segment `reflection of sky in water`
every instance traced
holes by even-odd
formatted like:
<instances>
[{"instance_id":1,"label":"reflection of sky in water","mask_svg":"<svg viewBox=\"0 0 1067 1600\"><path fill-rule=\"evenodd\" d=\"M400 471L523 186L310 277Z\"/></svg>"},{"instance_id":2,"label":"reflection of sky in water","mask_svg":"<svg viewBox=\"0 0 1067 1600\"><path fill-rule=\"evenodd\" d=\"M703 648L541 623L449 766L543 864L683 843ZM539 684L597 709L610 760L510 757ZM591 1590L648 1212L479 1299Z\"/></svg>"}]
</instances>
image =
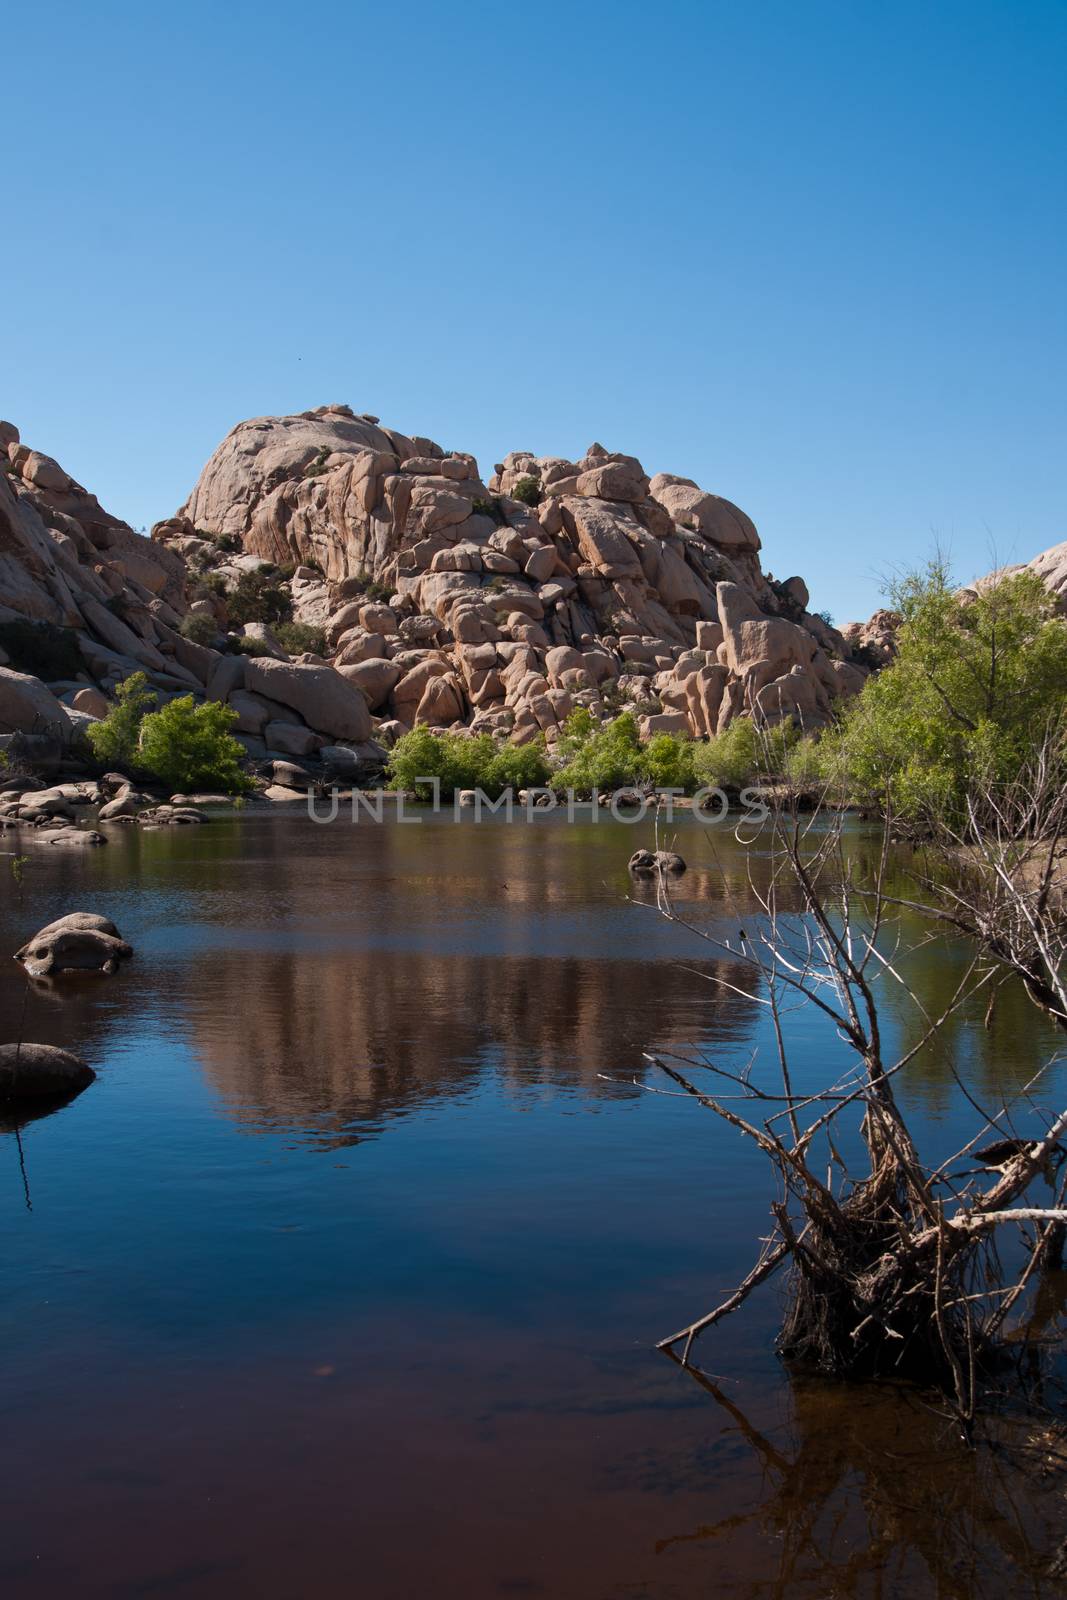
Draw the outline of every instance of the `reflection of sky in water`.
<instances>
[{"instance_id":1,"label":"reflection of sky in water","mask_svg":"<svg viewBox=\"0 0 1067 1600\"><path fill-rule=\"evenodd\" d=\"M874 1471L858 1437L831 1450L816 1407L797 1408L770 1355L778 1303L771 1289L718 1331L704 1355L765 1435L799 1444L801 1474L775 1502L755 1449L710 1399L648 1348L747 1269L771 1199L760 1163L705 1111L646 1091L645 1050L706 1051L734 1071L769 1042L765 1011L682 966L752 985L739 968L715 966L702 943L627 900L626 858L651 830L597 826L317 828L299 819L250 815L182 833L123 833L84 861L34 855L22 888L0 901L0 950L74 906L112 914L138 954L117 977L31 992L26 1035L82 1049L101 1076L71 1107L24 1130L33 1213L26 1213L13 1140L0 1137L4 1369L0 1413L7 1458L0 1571L6 1594L175 1592L284 1594L539 1593L568 1596L756 1594L820 1495L861 1553L867 1527L850 1476ZM949 1036L956 1063L977 1091L1026 1077L1053 1042L1027 1001L1007 991L989 1032L973 1016ZM747 872L765 870L722 835L714 862L682 824L678 839L693 868L678 886L679 909L702 926L754 925ZM944 1058L929 1051L901 1090L934 1148L960 1144L970 1123ZM808 1010L788 1017L798 1087L816 1087L849 1064L848 1052ZM936 945L915 960L930 1007L956 979L963 952ZM895 1548L913 1593L933 1593L917 1512ZM881 1400L867 1432L905 1455L915 1417ZM13 1038L27 989L21 971L0 963L0 1019ZM826 1560L787 1592L829 1593ZM734 1513L746 1518L727 1542L701 1532ZM785 1520L780 1538L749 1515L759 1507ZM891 997L885 1015L904 1036L903 1012Z\"/></svg>"}]
</instances>

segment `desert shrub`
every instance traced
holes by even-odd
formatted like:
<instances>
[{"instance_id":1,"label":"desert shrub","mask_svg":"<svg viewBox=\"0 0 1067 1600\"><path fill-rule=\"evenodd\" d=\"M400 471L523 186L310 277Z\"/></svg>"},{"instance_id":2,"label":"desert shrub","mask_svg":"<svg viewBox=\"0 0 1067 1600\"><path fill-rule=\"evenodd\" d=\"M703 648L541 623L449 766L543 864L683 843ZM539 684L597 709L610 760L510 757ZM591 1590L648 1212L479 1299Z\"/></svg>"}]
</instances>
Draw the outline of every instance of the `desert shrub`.
<instances>
[{"instance_id":1,"label":"desert shrub","mask_svg":"<svg viewBox=\"0 0 1067 1600\"><path fill-rule=\"evenodd\" d=\"M214 542L217 549L224 554L239 553L242 549L242 543L238 535L231 533L223 533L216 536Z\"/></svg>"},{"instance_id":2,"label":"desert shrub","mask_svg":"<svg viewBox=\"0 0 1067 1600\"><path fill-rule=\"evenodd\" d=\"M798 739L785 753L782 774L791 785L801 789L816 788L833 779L834 775L833 747L831 741L821 741L809 735Z\"/></svg>"},{"instance_id":3,"label":"desert shrub","mask_svg":"<svg viewBox=\"0 0 1067 1600\"><path fill-rule=\"evenodd\" d=\"M245 655L251 657L262 657L270 655L271 651L268 645L257 638L231 635L227 641L229 653Z\"/></svg>"},{"instance_id":4,"label":"desert shrub","mask_svg":"<svg viewBox=\"0 0 1067 1600\"><path fill-rule=\"evenodd\" d=\"M285 584L280 571L267 569L242 573L239 579L227 595L227 609L231 624L242 625L251 622L262 622L270 625L291 621L293 606L291 592Z\"/></svg>"},{"instance_id":5,"label":"desert shrub","mask_svg":"<svg viewBox=\"0 0 1067 1600\"><path fill-rule=\"evenodd\" d=\"M188 584L188 593L190 602L201 600L211 601L218 598L224 598L227 594L226 580L219 573L207 573L199 571L193 581Z\"/></svg>"},{"instance_id":6,"label":"desert shrub","mask_svg":"<svg viewBox=\"0 0 1067 1600\"><path fill-rule=\"evenodd\" d=\"M491 797L495 797L509 787L515 790L539 787L547 784L549 773L543 741L539 739L523 745L507 743L499 746L484 772L481 785Z\"/></svg>"},{"instance_id":7,"label":"desert shrub","mask_svg":"<svg viewBox=\"0 0 1067 1600\"><path fill-rule=\"evenodd\" d=\"M478 497L472 501L472 514L483 515L489 517L499 526L505 525L506 520L499 499L495 497L488 499Z\"/></svg>"},{"instance_id":8,"label":"desert shrub","mask_svg":"<svg viewBox=\"0 0 1067 1600\"><path fill-rule=\"evenodd\" d=\"M197 707L191 695L172 700L158 711L145 716L140 728L137 755L138 764L170 790L209 789L232 793L246 792L251 784L239 766L245 751L230 732L238 713L218 702L207 702Z\"/></svg>"},{"instance_id":9,"label":"desert shrub","mask_svg":"<svg viewBox=\"0 0 1067 1600\"><path fill-rule=\"evenodd\" d=\"M530 507L538 506L542 498L542 491L540 482L535 476L527 475L518 479L511 492L511 497Z\"/></svg>"},{"instance_id":10,"label":"desert shrub","mask_svg":"<svg viewBox=\"0 0 1067 1600\"><path fill-rule=\"evenodd\" d=\"M698 746L686 735L663 732L655 735L643 746L642 757L643 775L657 788L672 788L690 792L696 787L695 754Z\"/></svg>"},{"instance_id":11,"label":"desert shrub","mask_svg":"<svg viewBox=\"0 0 1067 1600\"><path fill-rule=\"evenodd\" d=\"M304 623L290 622L277 625L273 631L278 642L289 655L293 656L305 653L325 655L327 647L323 629Z\"/></svg>"},{"instance_id":12,"label":"desert shrub","mask_svg":"<svg viewBox=\"0 0 1067 1600\"><path fill-rule=\"evenodd\" d=\"M722 733L701 744L694 758L695 774L700 785L717 786L725 788L740 788L751 782L755 776L759 762L759 742L756 728L749 718L736 718Z\"/></svg>"},{"instance_id":13,"label":"desert shrub","mask_svg":"<svg viewBox=\"0 0 1067 1600\"><path fill-rule=\"evenodd\" d=\"M87 736L94 756L103 766L129 771L135 767L137 760L138 742L143 721L157 700L156 692L149 687L146 675L138 671L116 687L115 702L107 716L87 727Z\"/></svg>"},{"instance_id":14,"label":"desert shrub","mask_svg":"<svg viewBox=\"0 0 1067 1600\"><path fill-rule=\"evenodd\" d=\"M737 717L717 736L694 747L694 767L698 784L739 790L763 777L783 776L786 772L788 753L797 741L797 732L791 722L784 722L772 728L759 730L748 717Z\"/></svg>"},{"instance_id":15,"label":"desert shrub","mask_svg":"<svg viewBox=\"0 0 1067 1600\"><path fill-rule=\"evenodd\" d=\"M388 602L392 596L393 590L389 585L379 582L363 571L351 576L346 582L346 588L348 592L355 591L368 600L375 601Z\"/></svg>"},{"instance_id":16,"label":"desert shrub","mask_svg":"<svg viewBox=\"0 0 1067 1600\"><path fill-rule=\"evenodd\" d=\"M893 601L902 618L896 659L866 682L862 693L846 707L830 743L836 746L855 798L881 803L899 819L922 825L937 818L952 822L963 814L968 790L1008 783L1019 775L1052 729L1057 734L1067 767L1064 727L1067 698L1067 623L1036 575L1024 571L976 592L957 591L942 560L933 560L923 572L910 574L893 588Z\"/></svg>"},{"instance_id":17,"label":"desert shrub","mask_svg":"<svg viewBox=\"0 0 1067 1600\"><path fill-rule=\"evenodd\" d=\"M592 790L609 791L638 781L645 776L644 753L639 741L636 719L629 711L601 725L585 707L578 707L568 718L556 748L557 758L563 763L551 780L554 787L562 789L573 788L577 794L589 794Z\"/></svg>"},{"instance_id":18,"label":"desert shrub","mask_svg":"<svg viewBox=\"0 0 1067 1600\"><path fill-rule=\"evenodd\" d=\"M0 624L0 646L8 656L14 670L50 681L73 679L87 670L75 631L48 623L18 618Z\"/></svg>"},{"instance_id":19,"label":"desert shrub","mask_svg":"<svg viewBox=\"0 0 1067 1600\"><path fill-rule=\"evenodd\" d=\"M505 789L535 786L546 783L548 771L541 741L524 746L498 745L490 735L436 734L424 727L417 727L397 741L390 758L389 777L394 786L413 791L423 801L432 798L432 785L417 780L439 778L442 798L447 798L463 788L480 788L491 798L497 798Z\"/></svg>"},{"instance_id":20,"label":"desert shrub","mask_svg":"<svg viewBox=\"0 0 1067 1600\"><path fill-rule=\"evenodd\" d=\"M190 613L183 618L180 627L181 636L193 643L209 647L214 645L218 637L219 630L214 618L202 613Z\"/></svg>"}]
</instances>

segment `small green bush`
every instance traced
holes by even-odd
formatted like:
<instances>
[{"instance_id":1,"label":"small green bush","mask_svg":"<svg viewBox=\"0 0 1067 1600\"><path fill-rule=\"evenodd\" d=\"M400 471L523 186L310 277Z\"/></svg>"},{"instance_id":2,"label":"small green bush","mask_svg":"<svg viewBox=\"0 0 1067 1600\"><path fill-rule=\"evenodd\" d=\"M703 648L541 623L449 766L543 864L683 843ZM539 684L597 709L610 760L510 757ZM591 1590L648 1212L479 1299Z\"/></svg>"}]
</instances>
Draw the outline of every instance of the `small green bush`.
<instances>
[{"instance_id":1,"label":"small green bush","mask_svg":"<svg viewBox=\"0 0 1067 1600\"><path fill-rule=\"evenodd\" d=\"M231 636L228 641L230 654L240 654L251 657L264 657L270 655L270 649L264 642L256 638L240 636Z\"/></svg>"},{"instance_id":2,"label":"small green bush","mask_svg":"<svg viewBox=\"0 0 1067 1600\"><path fill-rule=\"evenodd\" d=\"M273 631L278 642L289 655L294 656L306 653L325 655L327 650L324 630L305 623L291 622L279 624Z\"/></svg>"},{"instance_id":3,"label":"small green bush","mask_svg":"<svg viewBox=\"0 0 1067 1600\"><path fill-rule=\"evenodd\" d=\"M199 575L189 587L189 596L192 601L203 599L209 600L219 597L225 597L227 593L227 587L225 579L218 573L204 573Z\"/></svg>"},{"instance_id":4,"label":"small green bush","mask_svg":"<svg viewBox=\"0 0 1067 1600\"><path fill-rule=\"evenodd\" d=\"M202 613L190 613L181 621L180 630L182 637L196 644L211 647L217 642L219 630L214 618Z\"/></svg>"},{"instance_id":5,"label":"small green bush","mask_svg":"<svg viewBox=\"0 0 1067 1600\"><path fill-rule=\"evenodd\" d=\"M542 498L542 490L539 480L530 475L519 478L511 491L511 497L530 507L538 506Z\"/></svg>"},{"instance_id":6,"label":"small green bush","mask_svg":"<svg viewBox=\"0 0 1067 1600\"><path fill-rule=\"evenodd\" d=\"M19 618L0 624L0 646L8 656L13 669L51 682L75 678L87 669L75 631L48 623Z\"/></svg>"},{"instance_id":7,"label":"small green bush","mask_svg":"<svg viewBox=\"0 0 1067 1600\"><path fill-rule=\"evenodd\" d=\"M278 570L270 571L258 570L244 573L227 595L227 610L232 625L243 625L250 622L261 622L270 625L290 621L292 617L293 605L291 593Z\"/></svg>"},{"instance_id":8,"label":"small green bush","mask_svg":"<svg viewBox=\"0 0 1067 1600\"><path fill-rule=\"evenodd\" d=\"M231 533L223 533L216 536L215 541L216 548L222 553L239 553L242 549L242 543L238 535Z\"/></svg>"},{"instance_id":9,"label":"small green bush","mask_svg":"<svg viewBox=\"0 0 1067 1600\"><path fill-rule=\"evenodd\" d=\"M472 514L483 515L491 518L499 526L504 525L506 521L499 498L486 499L479 497L472 501Z\"/></svg>"},{"instance_id":10,"label":"small green bush","mask_svg":"<svg viewBox=\"0 0 1067 1600\"><path fill-rule=\"evenodd\" d=\"M204 789L233 793L245 792L252 786L239 765L245 752L230 732L238 713L218 702L207 702L197 707L191 695L172 700L161 709L146 716L140 728L137 757L140 766L172 791Z\"/></svg>"},{"instance_id":11,"label":"small green bush","mask_svg":"<svg viewBox=\"0 0 1067 1600\"><path fill-rule=\"evenodd\" d=\"M129 772L136 764L139 739L142 723L157 700L157 693L149 688L146 674L138 671L116 687L114 704L106 717L88 726L87 735L94 756L103 766Z\"/></svg>"}]
</instances>

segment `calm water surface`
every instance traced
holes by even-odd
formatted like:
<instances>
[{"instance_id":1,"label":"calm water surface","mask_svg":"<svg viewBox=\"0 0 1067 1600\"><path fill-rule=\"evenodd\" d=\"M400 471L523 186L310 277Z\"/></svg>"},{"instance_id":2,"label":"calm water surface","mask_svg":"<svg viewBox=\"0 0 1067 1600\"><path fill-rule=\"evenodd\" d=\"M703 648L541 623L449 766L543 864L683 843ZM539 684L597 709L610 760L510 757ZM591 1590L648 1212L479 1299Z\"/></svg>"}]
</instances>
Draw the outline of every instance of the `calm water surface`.
<instances>
[{"instance_id":1,"label":"calm water surface","mask_svg":"<svg viewBox=\"0 0 1067 1600\"><path fill-rule=\"evenodd\" d=\"M194 830L112 830L110 847L84 856L36 850L18 886L0 855L0 1037L53 1041L84 1053L100 1077L78 1101L22 1130L0 1135L0 1593L19 1596L553 1596L563 1600L1052 1595L1063 1590L1043 1573L1065 1531L1062 1498L1017 1480L1007 1459L966 1455L939 1417L916 1396L789 1381L772 1354L779 1301L770 1287L699 1347L718 1393L653 1352L654 1341L709 1307L751 1264L771 1198L760 1163L694 1103L648 1093L644 1050L700 1048L739 1066L768 1043L759 1005L707 982L707 948L628 898L627 856L651 831L602 821L316 827L302 817L247 812ZM1026 1079L1056 1045L1025 998L1007 990L989 1031L968 1017L911 1071L901 1093L928 1149L949 1154L974 1121L950 1075L955 1062L977 1095ZM32 986L8 956L42 923L77 907L112 915L137 955L115 978ZM678 900L695 923L736 930L762 860L720 836L713 861L693 824L682 824L678 842L691 863ZM797 1078L815 1087L844 1058L839 1042L801 1012L791 1018ZM912 965L932 1004L958 976L968 952L942 943ZM724 974L752 991L742 968Z\"/></svg>"}]
</instances>

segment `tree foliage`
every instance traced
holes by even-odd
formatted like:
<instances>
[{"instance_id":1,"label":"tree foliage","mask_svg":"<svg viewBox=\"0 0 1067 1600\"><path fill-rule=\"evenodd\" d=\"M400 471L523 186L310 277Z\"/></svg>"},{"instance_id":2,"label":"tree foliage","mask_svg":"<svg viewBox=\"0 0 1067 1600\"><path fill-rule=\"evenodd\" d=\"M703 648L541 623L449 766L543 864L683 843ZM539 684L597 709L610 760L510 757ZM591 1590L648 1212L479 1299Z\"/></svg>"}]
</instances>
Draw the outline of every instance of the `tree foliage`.
<instances>
[{"instance_id":1,"label":"tree foliage","mask_svg":"<svg viewBox=\"0 0 1067 1600\"><path fill-rule=\"evenodd\" d=\"M1035 575L1026 571L976 590L955 590L944 562L937 558L922 572L908 576L893 590L893 600L903 619L895 662L868 680L861 695L848 708L829 743L841 759L848 784L859 798L878 800L900 818L919 823L932 817L959 815L976 781L987 786L1011 782L1049 732L1058 728L1061 752L1067 696L1067 622L1056 614L1056 604Z\"/></svg>"},{"instance_id":2,"label":"tree foliage","mask_svg":"<svg viewBox=\"0 0 1067 1600\"><path fill-rule=\"evenodd\" d=\"M171 790L215 789L230 793L246 792L251 786L239 764L246 752L230 732L238 713L220 703L211 701L197 706L191 695L174 699L158 711L146 716L141 726L137 754L137 764Z\"/></svg>"},{"instance_id":3,"label":"tree foliage","mask_svg":"<svg viewBox=\"0 0 1067 1600\"><path fill-rule=\"evenodd\" d=\"M474 736L451 733L438 734L425 727L418 727L398 740L390 759L389 780L398 787L415 792L421 800L432 798L432 785L426 780L439 779L441 798L447 798L463 788L481 788L489 798L496 798L507 788L519 789L544 785L549 774L541 741L525 745L497 744L489 734Z\"/></svg>"},{"instance_id":4,"label":"tree foliage","mask_svg":"<svg viewBox=\"0 0 1067 1600\"><path fill-rule=\"evenodd\" d=\"M141 725L158 698L156 692L150 688L145 673L137 671L115 688L115 702L107 716L87 727L87 736L95 757L102 765L129 772L135 764Z\"/></svg>"},{"instance_id":5,"label":"tree foliage","mask_svg":"<svg viewBox=\"0 0 1067 1600\"><path fill-rule=\"evenodd\" d=\"M238 715L221 703L209 702L196 707L192 696L180 697L154 712L158 697L142 671L129 677L115 689L115 702L106 717L88 727L88 738L97 761L106 766L156 779L172 790L208 789L239 793L251 787L239 764L245 752L230 731Z\"/></svg>"}]
</instances>

